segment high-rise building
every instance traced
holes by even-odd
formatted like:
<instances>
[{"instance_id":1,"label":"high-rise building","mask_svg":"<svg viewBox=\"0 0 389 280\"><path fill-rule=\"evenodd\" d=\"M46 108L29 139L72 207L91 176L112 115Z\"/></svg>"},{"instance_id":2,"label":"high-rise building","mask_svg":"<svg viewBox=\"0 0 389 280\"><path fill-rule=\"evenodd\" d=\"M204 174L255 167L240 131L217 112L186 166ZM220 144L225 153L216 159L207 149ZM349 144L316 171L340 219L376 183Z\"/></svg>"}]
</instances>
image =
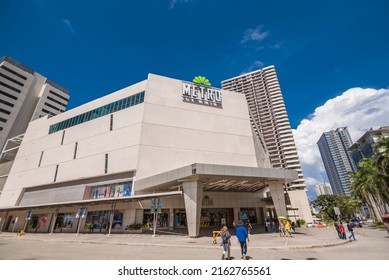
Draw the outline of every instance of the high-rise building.
<instances>
[{"instance_id":1,"label":"high-rise building","mask_svg":"<svg viewBox=\"0 0 389 280\"><path fill-rule=\"evenodd\" d=\"M333 194L331 187L331 186L325 183L320 183L315 186L315 187L317 195L318 196L328 194Z\"/></svg>"},{"instance_id":2,"label":"high-rise building","mask_svg":"<svg viewBox=\"0 0 389 280\"><path fill-rule=\"evenodd\" d=\"M299 179L293 182L289 189L305 189L305 184L301 167L285 105L274 66L270 66L259 70L226 80L222 82L222 88L225 89L238 92L245 94L249 106L251 121L257 135L261 140L262 138L269 153L271 162L274 168L285 168L297 170L299 174Z\"/></svg>"},{"instance_id":3,"label":"high-rise building","mask_svg":"<svg viewBox=\"0 0 389 280\"><path fill-rule=\"evenodd\" d=\"M352 181L351 182L350 172L355 171L355 166L351 159L348 149L352 144L352 141L349 133L347 127L342 127L328 132L324 132L317 143L331 186L333 194L350 195L350 188Z\"/></svg>"},{"instance_id":4,"label":"high-rise building","mask_svg":"<svg viewBox=\"0 0 389 280\"><path fill-rule=\"evenodd\" d=\"M7 140L19 136L25 132L30 121L37 119L46 115L53 116L65 111L69 100L68 90L57 84L17 61L5 55L0 61L0 151L3 150ZM8 160L7 156L14 156L6 153L2 155Z\"/></svg>"},{"instance_id":5,"label":"high-rise building","mask_svg":"<svg viewBox=\"0 0 389 280\"><path fill-rule=\"evenodd\" d=\"M310 212L305 188L306 186L291 128L275 68L273 65L265 68L222 81L222 88L228 90L239 92L244 94L249 107L251 124L258 138L264 145L269 152L271 163L274 168L283 168L297 170L299 178L291 183L288 187L289 195L293 209L300 208L299 216L310 216ZM307 213L303 215L301 211ZM301 192L292 192L298 190Z\"/></svg>"},{"instance_id":6,"label":"high-rise building","mask_svg":"<svg viewBox=\"0 0 389 280\"><path fill-rule=\"evenodd\" d=\"M371 129L364 133L349 149L351 157L358 171L362 168L359 167L359 162L363 159L372 157L374 153L374 145L380 137L389 137L389 126L384 126L377 129Z\"/></svg>"}]
</instances>

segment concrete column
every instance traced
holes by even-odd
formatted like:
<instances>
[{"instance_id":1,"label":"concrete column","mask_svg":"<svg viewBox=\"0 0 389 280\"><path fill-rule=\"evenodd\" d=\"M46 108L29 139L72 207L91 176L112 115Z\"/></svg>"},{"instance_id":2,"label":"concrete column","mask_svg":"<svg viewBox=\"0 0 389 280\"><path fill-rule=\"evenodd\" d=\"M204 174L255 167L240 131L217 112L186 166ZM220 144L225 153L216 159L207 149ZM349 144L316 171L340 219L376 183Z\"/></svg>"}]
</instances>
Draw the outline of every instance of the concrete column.
<instances>
[{"instance_id":1,"label":"concrete column","mask_svg":"<svg viewBox=\"0 0 389 280\"><path fill-rule=\"evenodd\" d=\"M198 237L200 229L200 220L202 201L203 190L203 186L202 182L197 180L193 181L183 181L183 189L185 206L187 222L188 231L189 237Z\"/></svg>"},{"instance_id":2,"label":"concrete column","mask_svg":"<svg viewBox=\"0 0 389 280\"><path fill-rule=\"evenodd\" d=\"M169 230L174 230L174 208L170 208L169 211Z\"/></svg>"},{"instance_id":3,"label":"concrete column","mask_svg":"<svg viewBox=\"0 0 389 280\"><path fill-rule=\"evenodd\" d=\"M240 208L236 208L235 206L234 211L234 220L236 225L238 225L239 220L240 222L239 212Z\"/></svg>"},{"instance_id":4,"label":"concrete column","mask_svg":"<svg viewBox=\"0 0 389 280\"><path fill-rule=\"evenodd\" d=\"M256 207L255 210L256 210L257 224L263 224L263 220L262 222L263 218L261 216L260 211L260 207Z\"/></svg>"},{"instance_id":5,"label":"concrete column","mask_svg":"<svg viewBox=\"0 0 389 280\"><path fill-rule=\"evenodd\" d=\"M284 188L282 183L278 183L272 182L269 185L270 190L275 210L277 216L287 216L287 212L286 207L284 192Z\"/></svg>"}]
</instances>

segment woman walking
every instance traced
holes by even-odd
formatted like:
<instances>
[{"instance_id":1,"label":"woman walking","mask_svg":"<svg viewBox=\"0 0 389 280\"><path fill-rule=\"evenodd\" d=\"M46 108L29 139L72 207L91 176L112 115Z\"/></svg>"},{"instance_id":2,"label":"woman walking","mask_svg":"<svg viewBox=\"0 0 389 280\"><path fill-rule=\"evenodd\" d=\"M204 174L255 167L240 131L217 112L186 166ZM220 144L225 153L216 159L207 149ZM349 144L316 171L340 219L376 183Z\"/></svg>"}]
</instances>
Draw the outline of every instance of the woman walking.
<instances>
[{"instance_id":1,"label":"woman walking","mask_svg":"<svg viewBox=\"0 0 389 280\"><path fill-rule=\"evenodd\" d=\"M230 251L231 243L230 238L231 240L231 235L229 231L228 230L227 226L223 226L221 235L222 241L220 245L221 246L223 246L223 251L222 260L226 259L227 260L231 259L230 258ZM227 254L227 259L226 257L226 252Z\"/></svg>"}]
</instances>

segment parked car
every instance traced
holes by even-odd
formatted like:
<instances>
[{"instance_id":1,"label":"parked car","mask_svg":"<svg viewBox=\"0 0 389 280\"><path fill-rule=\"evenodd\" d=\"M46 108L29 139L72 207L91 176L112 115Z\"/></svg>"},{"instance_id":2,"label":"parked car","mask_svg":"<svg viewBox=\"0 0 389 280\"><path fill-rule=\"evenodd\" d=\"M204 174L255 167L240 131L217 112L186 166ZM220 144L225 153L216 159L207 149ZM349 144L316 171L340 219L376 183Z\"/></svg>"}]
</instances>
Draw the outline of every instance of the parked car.
<instances>
[{"instance_id":1,"label":"parked car","mask_svg":"<svg viewBox=\"0 0 389 280\"><path fill-rule=\"evenodd\" d=\"M307 222L309 223L306 223L306 227L309 228L316 226L311 222Z\"/></svg>"},{"instance_id":2,"label":"parked car","mask_svg":"<svg viewBox=\"0 0 389 280\"><path fill-rule=\"evenodd\" d=\"M352 219L350 221L351 226L354 227L362 227L363 225L362 221L356 218Z\"/></svg>"}]
</instances>

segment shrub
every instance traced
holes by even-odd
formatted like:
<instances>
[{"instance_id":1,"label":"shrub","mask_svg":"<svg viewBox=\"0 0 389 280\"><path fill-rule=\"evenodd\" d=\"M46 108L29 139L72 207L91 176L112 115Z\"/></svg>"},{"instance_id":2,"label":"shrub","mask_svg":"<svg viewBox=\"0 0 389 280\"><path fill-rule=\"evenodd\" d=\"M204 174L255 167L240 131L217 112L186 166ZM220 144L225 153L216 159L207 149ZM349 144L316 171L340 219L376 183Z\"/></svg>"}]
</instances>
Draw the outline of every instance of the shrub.
<instances>
[{"instance_id":1,"label":"shrub","mask_svg":"<svg viewBox=\"0 0 389 280\"><path fill-rule=\"evenodd\" d=\"M304 226L306 223L307 222L303 219L298 219L297 222L300 226Z\"/></svg>"},{"instance_id":2,"label":"shrub","mask_svg":"<svg viewBox=\"0 0 389 280\"><path fill-rule=\"evenodd\" d=\"M383 228L385 227L384 223L380 222L373 222L370 226L374 227Z\"/></svg>"},{"instance_id":3,"label":"shrub","mask_svg":"<svg viewBox=\"0 0 389 280\"><path fill-rule=\"evenodd\" d=\"M127 225L125 228L125 230L138 230L142 228L142 225L140 224L130 224L132 225Z\"/></svg>"}]
</instances>

